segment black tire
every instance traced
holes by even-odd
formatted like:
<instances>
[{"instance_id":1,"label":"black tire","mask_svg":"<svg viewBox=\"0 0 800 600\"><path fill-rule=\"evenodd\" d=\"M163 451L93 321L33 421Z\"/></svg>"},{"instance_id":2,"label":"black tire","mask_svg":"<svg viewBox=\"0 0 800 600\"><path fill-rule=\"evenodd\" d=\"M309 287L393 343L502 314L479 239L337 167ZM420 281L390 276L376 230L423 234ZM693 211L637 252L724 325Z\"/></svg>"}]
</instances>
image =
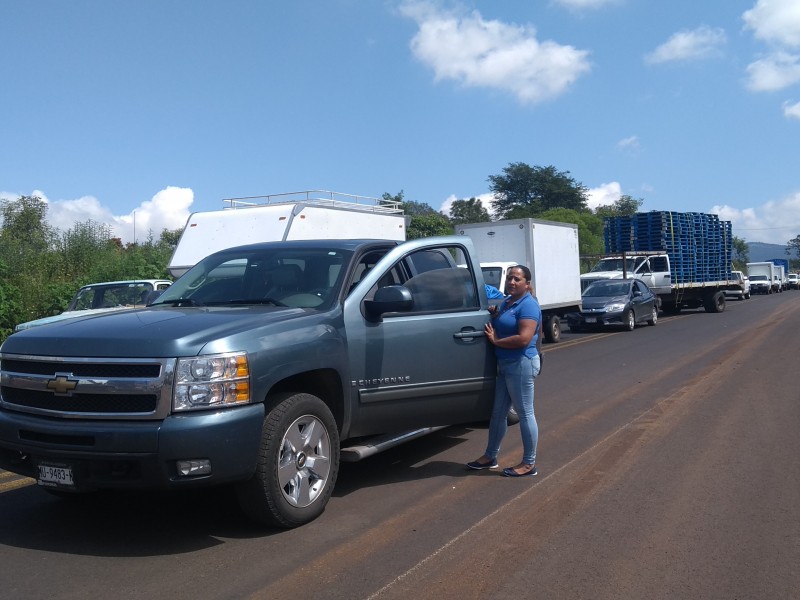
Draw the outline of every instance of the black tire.
<instances>
[{"instance_id":1,"label":"black tire","mask_svg":"<svg viewBox=\"0 0 800 600\"><path fill-rule=\"evenodd\" d=\"M635 328L635 316L631 308L627 308L623 314L622 320L624 329L627 331L633 331Z\"/></svg>"},{"instance_id":2,"label":"black tire","mask_svg":"<svg viewBox=\"0 0 800 600\"><path fill-rule=\"evenodd\" d=\"M560 341L561 335L561 326L559 317L557 315L553 315L544 319L544 337L547 342L556 343Z\"/></svg>"},{"instance_id":3,"label":"black tire","mask_svg":"<svg viewBox=\"0 0 800 600\"><path fill-rule=\"evenodd\" d=\"M250 518L267 525L288 528L300 526L317 518L324 510L334 488L339 466L339 436L335 420L328 406L321 399L309 394L285 394L274 399L274 406L265 417L256 471L250 480L237 485L237 496L243 512Z\"/></svg>"},{"instance_id":4,"label":"black tire","mask_svg":"<svg viewBox=\"0 0 800 600\"><path fill-rule=\"evenodd\" d=\"M705 312L716 313L723 313L726 307L726 301L724 292L719 291L706 296L703 301Z\"/></svg>"},{"instance_id":5,"label":"black tire","mask_svg":"<svg viewBox=\"0 0 800 600\"><path fill-rule=\"evenodd\" d=\"M652 309L652 311L651 318L647 321L648 325L653 326L657 325L658 319L658 308L654 305Z\"/></svg>"}]
</instances>

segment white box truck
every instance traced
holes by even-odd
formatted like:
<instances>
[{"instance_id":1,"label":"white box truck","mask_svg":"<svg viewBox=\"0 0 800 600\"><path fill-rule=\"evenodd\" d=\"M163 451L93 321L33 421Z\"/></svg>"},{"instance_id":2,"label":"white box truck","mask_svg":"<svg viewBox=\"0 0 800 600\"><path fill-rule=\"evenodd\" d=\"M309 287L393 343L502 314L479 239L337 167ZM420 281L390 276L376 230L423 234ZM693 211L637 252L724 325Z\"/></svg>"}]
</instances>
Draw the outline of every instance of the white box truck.
<instances>
[{"instance_id":1,"label":"white box truck","mask_svg":"<svg viewBox=\"0 0 800 600\"><path fill-rule=\"evenodd\" d=\"M481 266L485 282L503 291L506 270L517 264L525 265L532 271L532 285L543 312L544 339L550 342L558 342L561 336L560 318L570 312L581 311L580 260L577 225L529 218L458 225L455 233L471 237Z\"/></svg>"},{"instance_id":2,"label":"white box truck","mask_svg":"<svg viewBox=\"0 0 800 600\"><path fill-rule=\"evenodd\" d=\"M229 205L221 210L191 213L168 266L169 273L177 278L202 259L217 251L236 246L259 242L320 239L384 239L405 242L407 225L406 218L398 202L323 190L311 190L243 198L230 198L223 201Z\"/></svg>"},{"instance_id":3,"label":"white box truck","mask_svg":"<svg viewBox=\"0 0 800 600\"><path fill-rule=\"evenodd\" d=\"M780 291L777 278L777 269L775 264L769 261L762 262L752 262L746 264L751 289L751 293L768 294Z\"/></svg>"}]
</instances>

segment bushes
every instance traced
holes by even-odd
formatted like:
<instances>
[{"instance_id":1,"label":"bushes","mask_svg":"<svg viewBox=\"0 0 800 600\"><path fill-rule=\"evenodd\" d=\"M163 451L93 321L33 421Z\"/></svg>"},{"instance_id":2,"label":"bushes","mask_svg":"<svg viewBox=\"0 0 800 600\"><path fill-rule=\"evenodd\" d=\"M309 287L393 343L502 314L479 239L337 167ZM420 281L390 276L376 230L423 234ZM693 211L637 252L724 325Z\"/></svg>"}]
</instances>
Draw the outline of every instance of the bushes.
<instances>
[{"instance_id":1,"label":"bushes","mask_svg":"<svg viewBox=\"0 0 800 600\"><path fill-rule=\"evenodd\" d=\"M13 332L13 328L19 323L63 312L74 294L82 285L105 281L136 279L166 278L168 274L166 268L180 232L164 230L157 241L151 236L143 243L123 245L119 238L113 238L110 227L90 221L74 225L70 230L63 232L50 227L45 221L47 204L38 197L21 196L18 200L4 200L0 206L2 221L0 228L0 336L0 342Z\"/></svg>"}]
</instances>

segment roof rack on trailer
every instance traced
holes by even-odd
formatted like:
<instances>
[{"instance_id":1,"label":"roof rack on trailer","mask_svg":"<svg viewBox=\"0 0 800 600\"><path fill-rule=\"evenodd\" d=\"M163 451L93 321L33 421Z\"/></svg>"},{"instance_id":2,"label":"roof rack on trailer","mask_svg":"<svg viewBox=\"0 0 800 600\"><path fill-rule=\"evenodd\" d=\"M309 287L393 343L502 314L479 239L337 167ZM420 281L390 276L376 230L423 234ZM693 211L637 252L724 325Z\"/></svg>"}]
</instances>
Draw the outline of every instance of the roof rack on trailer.
<instances>
[{"instance_id":1,"label":"roof rack on trailer","mask_svg":"<svg viewBox=\"0 0 800 600\"><path fill-rule=\"evenodd\" d=\"M242 209L260 206L293 203L299 202L324 206L343 207L353 210L362 210L368 212L373 212L403 214L403 210L400 202L396 201L324 190L306 190L308 191L289 192L269 195L222 199L224 203L228 203L227 209Z\"/></svg>"}]
</instances>

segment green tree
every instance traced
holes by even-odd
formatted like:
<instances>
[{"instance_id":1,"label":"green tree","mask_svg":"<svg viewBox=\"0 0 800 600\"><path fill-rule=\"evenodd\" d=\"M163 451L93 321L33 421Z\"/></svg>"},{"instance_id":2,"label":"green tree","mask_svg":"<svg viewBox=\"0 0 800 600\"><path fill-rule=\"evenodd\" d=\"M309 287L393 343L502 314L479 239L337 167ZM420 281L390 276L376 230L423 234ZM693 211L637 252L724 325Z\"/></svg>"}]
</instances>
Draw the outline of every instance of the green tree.
<instances>
[{"instance_id":1,"label":"green tree","mask_svg":"<svg viewBox=\"0 0 800 600\"><path fill-rule=\"evenodd\" d=\"M15 326L20 320L20 316L23 312L18 288L10 282L10 272L5 263L0 260L0 340L3 340L12 333Z\"/></svg>"},{"instance_id":2,"label":"green tree","mask_svg":"<svg viewBox=\"0 0 800 600\"><path fill-rule=\"evenodd\" d=\"M800 257L800 235L797 235L796 237L788 241L786 247L786 254L790 256L794 255L795 256Z\"/></svg>"},{"instance_id":3,"label":"green tree","mask_svg":"<svg viewBox=\"0 0 800 600\"><path fill-rule=\"evenodd\" d=\"M488 211L483 205L479 199L473 197L467 200L455 200L452 204L449 213L451 223L455 226L461 224L470 223L487 222L492 221Z\"/></svg>"},{"instance_id":4,"label":"green tree","mask_svg":"<svg viewBox=\"0 0 800 600\"><path fill-rule=\"evenodd\" d=\"M552 166L544 167L532 166L519 162L510 164L503 169L503 174L489 176L490 189L494 196L493 205L496 215L504 219L530 217L537 217L549 209L564 208L582 212L588 210L587 199L587 188L570 177L569 172L559 172Z\"/></svg>"},{"instance_id":5,"label":"green tree","mask_svg":"<svg viewBox=\"0 0 800 600\"><path fill-rule=\"evenodd\" d=\"M635 199L628 195L623 195L610 205L603 205L596 208L594 212L597 216L604 217L630 216L638 212L644 201L643 199Z\"/></svg>"},{"instance_id":6,"label":"green tree","mask_svg":"<svg viewBox=\"0 0 800 600\"><path fill-rule=\"evenodd\" d=\"M0 231L0 253L13 276L20 276L32 273L41 267L41 259L52 249L55 238L55 230L47 224L45 219L47 211L47 203L37 196L21 196L16 200L4 200L0 206L0 213L2 217L2 227Z\"/></svg>"},{"instance_id":7,"label":"green tree","mask_svg":"<svg viewBox=\"0 0 800 600\"><path fill-rule=\"evenodd\" d=\"M444 214L435 212L421 215L413 216L407 232L407 239L411 240L421 238L453 234L453 227L448 218Z\"/></svg>"},{"instance_id":8,"label":"green tree","mask_svg":"<svg viewBox=\"0 0 800 600\"><path fill-rule=\"evenodd\" d=\"M406 215L410 217L406 238L409 240L440 235L449 235L453 233L453 229L448 218L443 214L437 211L426 203L405 200L402 189L398 194L394 195L387 193L382 194L382 200L398 202Z\"/></svg>"},{"instance_id":9,"label":"green tree","mask_svg":"<svg viewBox=\"0 0 800 600\"><path fill-rule=\"evenodd\" d=\"M746 263L749 262L749 248L748 244L744 239L734 236L732 240L733 254L733 262L737 270L746 271Z\"/></svg>"},{"instance_id":10,"label":"green tree","mask_svg":"<svg viewBox=\"0 0 800 600\"><path fill-rule=\"evenodd\" d=\"M552 221L576 224L578 228L578 235L579 255L584 256L596 256L605 252L603 236L603 219L597 215L592 213L559 208L549 210L542 214L540 218Z\"/></svg>"}]
</instances>

